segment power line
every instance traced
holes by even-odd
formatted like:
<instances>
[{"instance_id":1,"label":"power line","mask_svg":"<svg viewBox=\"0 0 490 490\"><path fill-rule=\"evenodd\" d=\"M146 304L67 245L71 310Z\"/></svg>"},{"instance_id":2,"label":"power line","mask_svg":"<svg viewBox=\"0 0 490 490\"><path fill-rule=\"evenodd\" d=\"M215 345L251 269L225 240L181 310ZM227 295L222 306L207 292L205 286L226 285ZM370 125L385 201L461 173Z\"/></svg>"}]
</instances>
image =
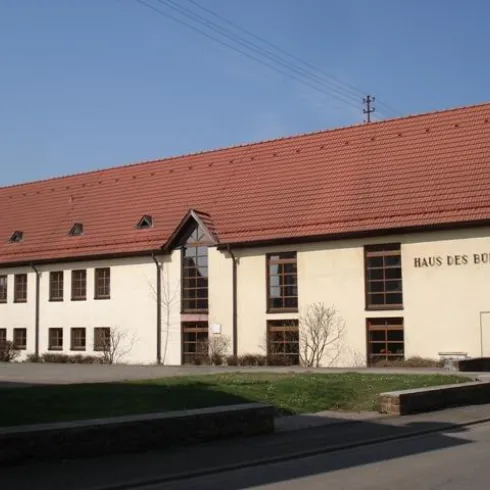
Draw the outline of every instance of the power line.
<instances>
[{"instance_id":1,"label":"power line","mask_svg":"<svg viewBox=\"0 0 490 490\"><path fill-rule=\"evenodd\" d=\"M312 69L321 74L325 77L332 80L336 83L344 86L343 90L349 90L357 97L363 97L364 92L352 85L333 76L317 66L288 52L275 44L260 36L219 14L209 8L202 5L197 0L186 0L190 3L246 34L269 46L288 57ZM389 111L398 115L402 115L400 112L383 102L378 100L378 104L383 106Z\"/></svg>"},{"instance_id":2,"label":"power line","mask_svg":"<svg viewBox=\"0 0 490 490\"><path fill-rule=\"evenodd\" d=\"M216 23L205 18L171 0L156 0L161 4L166 6L192 20L208 28L229 40L261 56L262 56L288 70L315 83L330 85L335 94L334 98L345 102L344 97L358 103L360 97L354 96L334 86L328 81L314 73L306 71L305 69L294 64L273 52L262 47L238 35Z\"/></svg>"},{"instance_id":3,"label":"power line","mask_svg":"<svg viewBox=\"0 0 490 490\"><path fill-rule=\"evenodd\" d=\"M292 74L282 70L230 44L182 20L168 13L163 11L144 0L137 0L135 1L151 10L180 24L218 43L263 65L285 76L293 79L301 83L327 95L335 98L358 109L359 109L359 105L355 105L351 102L340 98L311 83Z\"/></svg>"}]
</instances>

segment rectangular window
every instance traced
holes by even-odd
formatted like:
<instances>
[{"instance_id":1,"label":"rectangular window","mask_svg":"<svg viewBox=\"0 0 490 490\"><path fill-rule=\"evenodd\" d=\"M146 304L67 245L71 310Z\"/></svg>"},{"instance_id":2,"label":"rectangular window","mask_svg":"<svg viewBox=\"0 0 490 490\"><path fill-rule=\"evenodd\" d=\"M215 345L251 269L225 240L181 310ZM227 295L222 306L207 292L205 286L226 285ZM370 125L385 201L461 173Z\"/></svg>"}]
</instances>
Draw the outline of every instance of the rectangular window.
<instances>
[{"instance_id":1,"label":"rectangular window","mask_svg":"<svg viewBox=\"0 0 490 490\"><path fill-rule=\"evenodd\" d=\"M64 293L64 271L54 271L50 273L50 301L63 301Z\"/></svg>"},{"instance_id":2,"label":"rectangular window","mask_svg":"<svg viewBox=\"0 0 490 490\"><path fill-rule=\"evenodd\" d=\"M403 307L401 250L399 244L390 245L370 246L365 247L366 303L366 309L399 309Z\"/></svg>"},{"instance_id":3,"label":"rectangular window","mask_svg":"<svg viewBox=\"0 0 490 490\"><path fill-rule=\"evenodd\" d=\"M14 348L20 350L24 350L26 349L27 339L27 329L25 328L14 328L13 333L13 344Z\"/></svg>"},{"instance_id":4,"label":"rectangular window","mask_svg":"<svg viewBox=\"0 0 490 490\"><path fill-rule=\"evenodd\" d=\"M403 318L380 318L376 319L367 319L368 365L372 366L383 360L404 360L404 333Z\"/></svg>"},{"instance_id":5,"label":"rectangular window","mask_svg":"<svg viewBox=\"0 0 490 490\"><path fill-rule=\"evenodd\" d=\"M94 351L100 351L105 352L110 346L110 338L111 340L110 331L110 327L95 327L94 330Z\"/></svg>"},{"instance_id":6,"label":"rectangular window","mask_svg":"<svg viewBox=\"0 0 490 490\"><path fill-rule=\"evenodd\" d=\"M285 252L287 253L267 254L267 265L268 311L272 312L277 311L298 311L298 305L297 270L297 257L296 252Z\"/></svg>"},{"instance_id":7,"label":"rectangular window","mask_svg":"<svg viewBox=\"0 0 490 490\"><path fill-rule=\"evenodd\" d=\"M87 275L86 270L73 270L72 273L72 300L86 300L86 279Z\"/></svg>"},{"instance_id":8,"label":"rectangular window","mask_svg":"<svg viewBox=\"0 0 490 490\"><path fill-rule=\"evenodd\" d=\"M7 276L5 275L0 275L0 303L7 303Z\"/></svg>"},{"instance_id":9,"label":"rectangular window","mask_svg":"<svg viewBox=\"0 0 490 490\"><path fill-rule=\"evenodd\" d=\"M95 270L95 299L110 299L110 268L99 268Z\"/></svg>"},{"instance_id":10,"label":"rectangular window","mask_svg":"<svg viewBox=\"0 0 490 490\"><path fill-rule=\"evenodd\" d=\"M195 364L201 362L208 357L208 322L182 322L183 344L183 360L182 358L184 364Z\"/></svg>"},{"instance_id":11,"label":"rectangular window","mask_svg":"<svg viewBox=\"0 0 490 490\"><path fill-rule=\"evenodd\" d=\"M71 350L78 351L84 351L86 348L86 328L71 328Z\"/></svg>"},{"instance_id":12,"label":"rectangular window","mask_svg":"<svg viewBox=\"0 0 490 490\"><path fill-rule=\"evenodd\" d=\"M56 350L61 351L63 348L63 329L61 328L50 328L49 331L49 339L48 350Z\"/></svg>"},{"instance_id":13,"label":"rectangular window","mask_svg":"<svg viewBox=\"0 0 490 490\"><path fill-rule=\"evenodd\" d=\"M27 274L16 274L14 277L14 302L18 303L22 303L27 302Z\"/></svg>"},{"instance_id":14,"label":"rectangular window","mask_svg":"<svg viewBox=\"0 0 490 490\"><path fill-rule=\"evenodd\" d=\"M208 309L208 250L206 246L188 246L183 250L182 273L182 312L206 312Z\"/></svg>"},{"instance_id":15,"label":"rectangular window","mask_svg":"<svg viewBox=\"0 0 490 490\"><path fill-rule=\"evenodd\" d=\"M293 365L299 365L299 324L298 320L269 320L267 323L267 333L268 355L269 360L272 364Z\"/></svg>"},{"instance_id":16,"label":"rectangular window","mask_svg":"<svg viewBox=\"0 0 490 490\"><path fill-rule=\"evenodd\" d=\"M7 339L7 329L5 328L0 328L0 347L6 343Z\"/></svg>"}]
</instances>

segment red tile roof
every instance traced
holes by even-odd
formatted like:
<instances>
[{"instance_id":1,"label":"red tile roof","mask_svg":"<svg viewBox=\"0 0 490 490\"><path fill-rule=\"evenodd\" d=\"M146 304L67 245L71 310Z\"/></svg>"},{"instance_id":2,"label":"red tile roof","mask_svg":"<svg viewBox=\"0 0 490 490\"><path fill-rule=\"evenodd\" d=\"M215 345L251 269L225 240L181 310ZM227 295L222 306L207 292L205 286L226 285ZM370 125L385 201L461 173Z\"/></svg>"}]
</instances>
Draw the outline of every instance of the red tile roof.
<instances>
[{"instance_id":1,"label":"red tile roof","mask_svg":"<svg viewBox=\"0 0 490 490\"><path fill-rule=\"evenodd\" d=\"M326 131L98 171L9 187L0 188L0 264L153 251L163 247L189 209L199 210L213 226L213 233L222 244L337 235L490 220L490 103L475 106ZM153 228L144 230L136 229L137 222L146 214L153 216ZM72 237L67 234L75 222L84 223L84 236ZM8 243L15 230L23 231L24 237L21 243Z\"/></svg>"}]
</instances>

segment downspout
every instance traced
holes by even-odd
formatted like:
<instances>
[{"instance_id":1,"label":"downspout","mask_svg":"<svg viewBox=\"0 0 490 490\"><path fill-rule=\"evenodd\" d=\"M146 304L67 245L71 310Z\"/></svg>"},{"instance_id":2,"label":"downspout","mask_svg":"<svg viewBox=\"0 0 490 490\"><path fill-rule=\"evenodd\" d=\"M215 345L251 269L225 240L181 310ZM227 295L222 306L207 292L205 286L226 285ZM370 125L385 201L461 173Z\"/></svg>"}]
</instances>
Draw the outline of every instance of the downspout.
<instances>
[{"instance_id":1,"label":"downspout","mask_svg":"<svg viewBox=\"0 0 490 490\"><path fill-rule=\"evenodd\" d=\"M233 261L232 276L232 318L233 340L233 355L235 358L238 354L238 332L237 309L237 303L238 299L237 292L237 258L231 249L231 248L228 244L227 250Z\"/></svg>"},{"instance_id":2,"label":"downspout","mask_svg":"<svg viewBox=\"0 0 490 490\"><path fill-rule=\"evenodd\" d=\"M36 288L35 311L35 355L37 359L39 356L39 351L40 329L40 273L34 264L30 264L31 268L33 269L36 274Z\"/></svg>"},{"instance_id":3,"label":"downspout","mask_svg":"<svg viewBox=\"0 0 490 490\"><path fill-rule=\"evenodd\" d=\"M161 351L161 328L162 324L161 313L161 269L160 265L157 260L154 253L152 253L152 258L155 263L157 270L157 364L161 364L162 360Z\"/></svg>"}]
</instances>

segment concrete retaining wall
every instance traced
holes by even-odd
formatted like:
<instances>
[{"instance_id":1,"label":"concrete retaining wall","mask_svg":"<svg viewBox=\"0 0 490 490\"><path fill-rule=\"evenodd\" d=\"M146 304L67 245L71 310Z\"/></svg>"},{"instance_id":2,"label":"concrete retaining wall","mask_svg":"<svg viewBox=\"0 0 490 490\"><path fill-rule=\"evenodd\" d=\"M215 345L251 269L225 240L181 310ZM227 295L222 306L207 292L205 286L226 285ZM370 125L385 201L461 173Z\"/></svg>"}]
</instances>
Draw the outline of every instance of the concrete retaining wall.
<instances>
[{"instance_id":1,"label":"concrete retaining wall","mask_svg":"<svg viewBox=\"0 0 490 490\"><path fill-rule=\"evenodd\" d=\"M274 429L274 411L272 406L257 404L238 405L174 412L158 413L102 419L4 428L0 428L0 464L12 464L31 459L56 459L78 457L90 457L104 454L141 451L165 448L171 446L235 437L272 433Z\"/></svg>"},{"instance_id":2,"label":"concrete retaining wall","mask_svg":"<svg viewBox=\"0 0 490 490\"><path fill-rule=\"evenodd\" d=\"M380 394L379 403L379 412L391 415L404 415L437 410L457 406L472 405L484 403L490 403L490 382L471 382L468 383L400 391L384 393Z\"/></svg>"}]
</instances>

